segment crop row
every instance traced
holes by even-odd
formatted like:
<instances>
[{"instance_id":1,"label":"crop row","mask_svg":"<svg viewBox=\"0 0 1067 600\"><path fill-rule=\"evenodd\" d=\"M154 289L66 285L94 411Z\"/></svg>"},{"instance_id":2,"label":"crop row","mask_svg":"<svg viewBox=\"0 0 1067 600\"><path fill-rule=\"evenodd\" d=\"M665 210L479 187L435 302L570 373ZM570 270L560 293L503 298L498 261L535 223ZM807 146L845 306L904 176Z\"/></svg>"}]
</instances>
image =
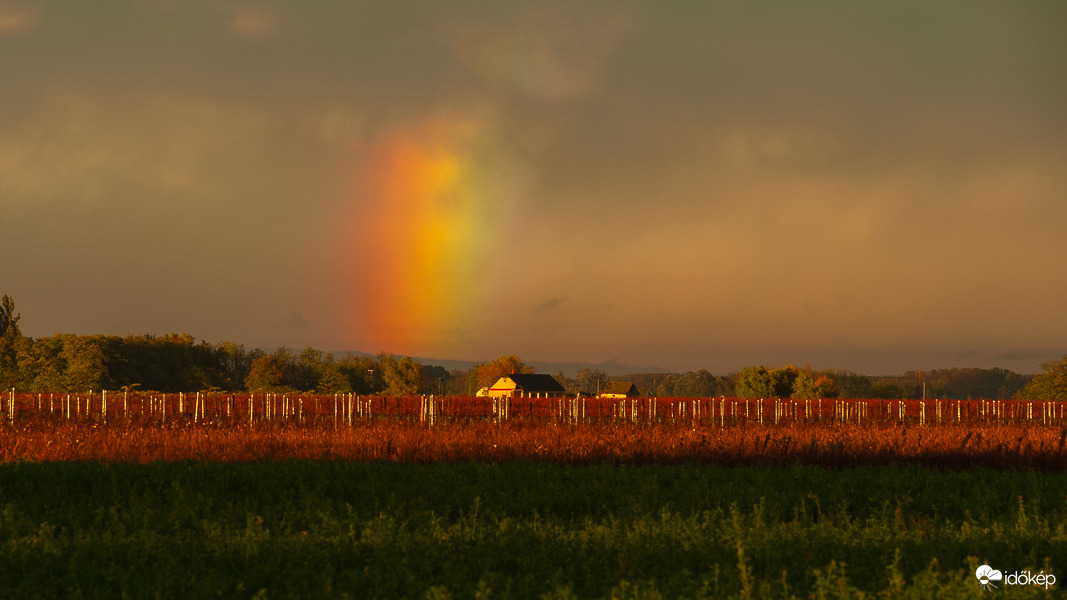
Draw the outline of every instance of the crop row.
<instances>
[{"instance_id":1,"label":"crop row","mask_svg":"<svg viewBox=\"0 0 1067 600\"><path fill-rule=\"evenodd\" d=\"M611 422L571 425L557 423L469 421L431 427L415 422L384 419L358 422L352 426L315 426L281 422L229 427L190 422L146 426L119 420L103 423L56 420L37 420L0 428L0 462L93 460L142 463L176 460L237 461L262 460L343 460L403 462L538 461L572 464L610 463L623 464L674 464L685 463L772 466L806 464L827 466L915 464L945 468L985 467L1003 469L1031 468L1052 471L1067 469L1067 428L1013 423L989 426L956 423L922 427L893 424L817 423L788 426L758 425L735 427L668 425L646 426Z\"/></svg>"},{"instance_id":2,"label":"crop row","mask_svg":"<svg viewBox=\"0 0 1067 600\"><path fill-rule=\"evenodd\" d=\"M20 394L13 391L0 398L0 413L11 426L21 421L42 419L87 422L104 422L118 419L142 423L207 423L228 426L270 423L352 425L358 422L385 419L431 425L472 421L513 422L675 424L708 426L781 425L835 423L920 425L959 424L1021 424L1063 425L1067 416L1067 402L1043 401L963 400L854 400L826 399L804 400L718 398L491 398L456 396L419 396L401 397L345 395L228 394L213 392L158 394L101 391L82 394Z\"/></svg>"},{"instance_id":3,"label":"crop row","mask_svg":"<svg viewBox=\"0 0 1067 600\"><path fill-rule=\"evenodd\" d=\"M136 465L105 462L0 464L0 574L3 598L904 598L1062 598L1067 514L1067 475L1052 473L856 467L829 469L796 466L774 469L679 465L636 468L609 464L564 467L534 462L401 465L384 462L288 461L245 463L189 462ZM1052 574L1059 579L1051 589L1004 586L984 593L974 573L983 563L1004 571Z\"/></svg>"}]
</instances>

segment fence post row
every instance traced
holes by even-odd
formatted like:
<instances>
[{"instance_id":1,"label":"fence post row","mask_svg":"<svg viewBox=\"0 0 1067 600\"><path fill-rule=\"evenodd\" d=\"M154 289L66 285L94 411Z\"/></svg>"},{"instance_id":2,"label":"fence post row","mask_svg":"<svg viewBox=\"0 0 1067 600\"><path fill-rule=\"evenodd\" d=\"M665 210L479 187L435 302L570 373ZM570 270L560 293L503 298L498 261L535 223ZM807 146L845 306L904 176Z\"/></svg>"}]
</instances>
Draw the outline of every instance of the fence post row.
<instances>
[{"instance_id":1,"label":"fence post row","mask_svg":"<svg viewBox=\"0 0 1067 600\"><path fill-rule=\"evenodd\" d=\"M950 400L879 400L875 419L871 419L871 400L832 400L824 414L823 399L659 398L655 397L611 399L578 397L522 398L517 403L507 396L489 398L425 396L405 398L338 393L328 396L301 394L196 392L171 394L122 391L122 413L109 404L108 390L99 391L99 410L95 410L95 393L49 394L23 394L12 388L0 396L0 422L13 426L20 420L45 419L106 424L119 421L155 422L162 426L198 425L255 427L259 424L285 425L329 422L336 428L386 420L436 426L443 423L483 420L501 424L514 420L552 420L569 425L603 423L646 425L661 423L722 428L733 426L787 426L825 421L843 425L891 424L924 426L966 422L1019 423L1059 427L1067 426L1067 401Z\"/></svg>"}]
</instances>

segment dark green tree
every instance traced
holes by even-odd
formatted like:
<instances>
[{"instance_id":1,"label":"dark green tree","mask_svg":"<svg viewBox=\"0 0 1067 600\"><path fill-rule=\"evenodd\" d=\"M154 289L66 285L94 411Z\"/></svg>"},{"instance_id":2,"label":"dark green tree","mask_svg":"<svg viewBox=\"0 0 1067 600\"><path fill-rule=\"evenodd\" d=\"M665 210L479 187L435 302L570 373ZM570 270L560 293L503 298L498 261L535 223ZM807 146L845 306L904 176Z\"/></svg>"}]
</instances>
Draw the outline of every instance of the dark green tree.
<instances>
[{"instance_id":1,"label":"dark green tree","mask_svg":"<svg viewBox=\"0 0 1067 600\"><path fill-rule=\"evenodd\" d=\"M430 394L446 394L448 389L448 382L451 376L447 369L441 366L421 365L421 377L420 392Z\"/></svg>"},{"instance_id":2,"label":"dark green tree","mask_svg":"<svg viewBox=\"0 0 1067 600\"><path fill-rule=\"evenodd\" d=\"M773 381L774 391L774 397L787 398L792 394L795 381L800 373L799 369L791 365L784 367L775 368L769 371Z\"/></svg>"},{"instance_id":3,"label":"dark green tree","mask_svg":"<svg viewBox=\"0 0 1067 600\"><path fill-rule=\"evenodd\" d=\"M307 347L302 351L297 359L296 368L296 377L295 388L307 391L318 389L323 367L323 353L311 347Z\"/></svg>"},{"instance_id":4,"label":"dark green tree","mask_svg":"<svg viewBox=\"0 0 1067 600\"><path fill-rule=\"evenodd\" d=\"M364 355L350 354L339 360L340 368L348 378L353 392L362 394L373 393L381 391L381 369L375 357Z\"/></svg>"},{"instance_id":5,"label":"dark green tree","mask_svg":"<svg viewBox=\"0 0 1067 600\"><path fill-rule=\"evenodd\" d=\"M250 370L255 356L246 351L244 345L231 342L223 342L215 345L215 356L223 377L222 387L231 390L241 389Z\"/></svg>"},{"instance_id":6,"label":"dark green tree","mask_svg":"<svg viewBox=\"0 0 1067 600\"><path fill-rule=\"evenodd\" d=\"M0 338L13 337L22 337L18 325L21 315L16 312L14 301L10 296L5 294L0 301Z\"/></svg>"},{"instance_id":7,"label":"dark green tree","mask_svg":"<svg viewBox=\"0 0 1067 600\"><path fill-rule=\"evenodd\" d=\"M353 388L350 376L344 365L336 361L332 355L327 354L320 367L316 390L320 393L326 394L343 393L353 392Z\"/></svg>"},{"instance_id":8,"label":"dark green tree","mask_svg":"<svg viewBox=\"0 0 1067 600\"><path fill-rule=\"evenodd\" d=\"M6 294L0 300L0 386L4 389L15 387L19 380L18 359L17 355L19 342L22 337L18 324L20 316L15 310L14 300Z\"/></svg>"}]
</instances>

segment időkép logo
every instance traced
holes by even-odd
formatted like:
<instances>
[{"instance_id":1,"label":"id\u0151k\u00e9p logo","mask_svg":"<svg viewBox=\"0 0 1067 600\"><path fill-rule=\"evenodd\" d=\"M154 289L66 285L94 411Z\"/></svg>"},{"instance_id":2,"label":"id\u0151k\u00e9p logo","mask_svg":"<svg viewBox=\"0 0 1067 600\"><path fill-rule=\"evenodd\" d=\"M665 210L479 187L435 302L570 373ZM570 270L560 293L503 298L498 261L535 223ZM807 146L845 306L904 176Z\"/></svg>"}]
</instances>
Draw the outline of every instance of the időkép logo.
<instances>
[{"instance_id":1,"label":"id\u0151k\u00e9p logo","mask_svg":"<svg viewBox=\"0 0 1067 600\"><path fill-rule=\"evenodd\" d=\"M975 575L983 589L990 591L999 587L996 583L1002 583L1003 585L1016 586L1034 585L1047 589L1055 584L1056 580L1054 575L1041 572L1034 574L1029 571L1016 571L1005 575L999 570L994 569L988 565L981 565L976 571Z\"/></svg>"}]
</instances>

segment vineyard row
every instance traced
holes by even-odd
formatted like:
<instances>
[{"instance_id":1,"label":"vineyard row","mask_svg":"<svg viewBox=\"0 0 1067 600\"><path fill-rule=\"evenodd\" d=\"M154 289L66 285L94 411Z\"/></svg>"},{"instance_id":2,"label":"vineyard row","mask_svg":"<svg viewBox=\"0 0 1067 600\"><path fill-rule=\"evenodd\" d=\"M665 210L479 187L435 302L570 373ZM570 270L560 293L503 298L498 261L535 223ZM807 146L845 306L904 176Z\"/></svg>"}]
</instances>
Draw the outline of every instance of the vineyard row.
<instances>
[{"instance_id":1,"label":"vineyard row","mask_svg":"<svg viewBox=\"0 0 1067 600\"><path fill-rule=\"evenodd\" d=\"M253 426L264 423L353 425L357 422L385 419L431 425L461 421L587 423L626 422L637 424L667 423L725 427L751 424L770 425L827 422L862 424L902 423L924 426L946 423L1019 423L1062 424L1067 414L1067 402L980 400L853 400L827 399L805 400L717 398L491 398L460 396L362 396L353 394L311 395L194 393L154 394L103 391L80 394L20 394L13 391L0 397L0 413L11 426L22 420L44 419L89 422L121 420L160 424L193 422L223 426Z\"/></svg>"}]
</instances>

